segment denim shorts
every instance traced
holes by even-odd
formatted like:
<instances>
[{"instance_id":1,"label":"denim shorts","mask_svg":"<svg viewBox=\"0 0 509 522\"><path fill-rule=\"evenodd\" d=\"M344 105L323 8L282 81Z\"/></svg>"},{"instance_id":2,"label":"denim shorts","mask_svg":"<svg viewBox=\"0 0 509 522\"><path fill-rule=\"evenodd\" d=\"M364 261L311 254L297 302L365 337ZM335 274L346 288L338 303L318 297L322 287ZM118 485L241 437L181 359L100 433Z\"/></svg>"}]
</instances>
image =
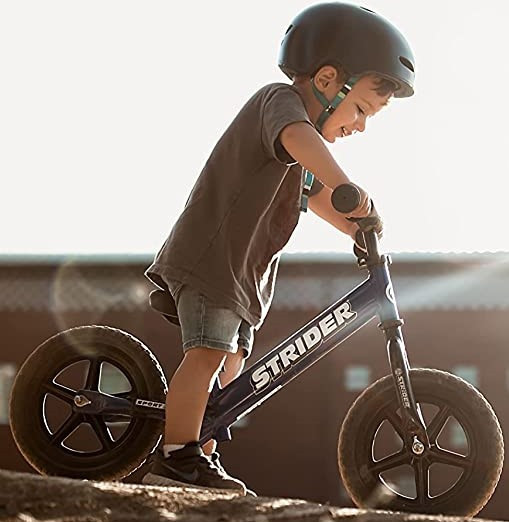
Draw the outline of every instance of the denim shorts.
<instances>
[{"instance_id":1,"label":"denim shorts","mask_svg":"<svg viewBox=\"0 0 509 522\"><path fill-rule=\"evenodd\" d=\"M228 308L221 307L192 287L179 281L173 280L165 280L176 303L180 325L184 352L194 347L206 347L236 354L237 350L242 348L245 358L250 356L254 339L254 328L237 314Z\"/></svg>"}]
</instances>

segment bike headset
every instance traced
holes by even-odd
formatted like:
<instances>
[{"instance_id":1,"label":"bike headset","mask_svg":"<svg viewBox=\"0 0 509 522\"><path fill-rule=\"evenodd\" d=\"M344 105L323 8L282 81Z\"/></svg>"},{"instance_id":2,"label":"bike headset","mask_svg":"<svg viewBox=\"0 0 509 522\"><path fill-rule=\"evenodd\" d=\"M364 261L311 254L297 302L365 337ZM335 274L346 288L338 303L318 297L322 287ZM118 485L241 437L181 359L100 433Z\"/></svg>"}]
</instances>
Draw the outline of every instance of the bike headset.
<instances>
[{"instance_id":1,"label":"bike headset","mask_svg":"<svg viewBox=\"0 0 509 522\"><path fill-rule=\"evenodd\" d=\"M392 81L396 84L395 97L408 97L413 95L414 75L415 71L413 54L407 41L397 28L383 17L368 9L357 5L339 2L317 4L304 10L292 21L285 34L281 44L278 60L279 67L291 80L300 75L310 75L314 94L324 109L318 118L315 127L320 134L324 124L348 94L357 80L362 76L372 73ZM341 65L348 73L349 77L337 95L330 101L315 87L314 76L323 65Z\"/></svg>"}]
</instances>

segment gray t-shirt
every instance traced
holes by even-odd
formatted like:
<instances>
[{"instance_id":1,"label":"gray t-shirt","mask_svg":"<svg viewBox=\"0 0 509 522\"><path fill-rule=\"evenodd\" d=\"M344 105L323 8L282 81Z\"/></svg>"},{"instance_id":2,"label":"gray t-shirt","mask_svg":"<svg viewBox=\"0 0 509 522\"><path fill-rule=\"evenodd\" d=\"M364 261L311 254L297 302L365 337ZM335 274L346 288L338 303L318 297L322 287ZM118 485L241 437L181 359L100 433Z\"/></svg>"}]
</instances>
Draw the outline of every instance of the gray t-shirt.
<instances>
[{"instance_id":1,"label":"gray t-shirt","mask_svg":"<svg viewBox=\"0 0 509 522\"><path fill-rule=\"evenodd\" d=\"M261 326L272 301L274 285L281 252L298 223L303 185L303 170L288 154L279 142L279 134L289 124L302 121L312 125L302 100L295 87L280 82L262 87L244 106L216 145L195 184L182 213L174 225L167 239L145 274L156 285L165 288L170 280L177 280L194 287L215 302L236 312L246 321L257 328Z\"/></svg>"}]
</instances>

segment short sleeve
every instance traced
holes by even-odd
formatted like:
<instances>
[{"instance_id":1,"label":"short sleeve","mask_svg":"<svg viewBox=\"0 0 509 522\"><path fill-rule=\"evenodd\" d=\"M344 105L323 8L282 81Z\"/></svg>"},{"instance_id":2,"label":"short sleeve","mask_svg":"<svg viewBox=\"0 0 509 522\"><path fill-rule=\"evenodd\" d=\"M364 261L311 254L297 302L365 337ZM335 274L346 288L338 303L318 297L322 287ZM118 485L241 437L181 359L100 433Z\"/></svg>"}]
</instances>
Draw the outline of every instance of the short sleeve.
<instances>
[{"instance_id":1,"label":"short sleeve","mask_svg":"<svg viewBox=\"0 0 509 522\"><path fill-rule=\"evenodd\" d=\"M311 197L319 193L324 187L324 186L320 181L320 180L315 177L314 176L313 181L311 187L309 191L309 197Z\"/></svg>"},{"instance_id":2,"label":"short sleeve","mask_svg":"<svg viewBox=\"0 0 509 522\"><path fill-rule=\"evenodd\" d=\"M282 130L289 124L303 121L311 124L302 100L298 93L290 85L280 85L268 94L262 106L262 126L261 128L263 145L270 157L282 163L288 165L296 162L287 152L279 141L279 136Z\"/></svg>"}]
</instances>

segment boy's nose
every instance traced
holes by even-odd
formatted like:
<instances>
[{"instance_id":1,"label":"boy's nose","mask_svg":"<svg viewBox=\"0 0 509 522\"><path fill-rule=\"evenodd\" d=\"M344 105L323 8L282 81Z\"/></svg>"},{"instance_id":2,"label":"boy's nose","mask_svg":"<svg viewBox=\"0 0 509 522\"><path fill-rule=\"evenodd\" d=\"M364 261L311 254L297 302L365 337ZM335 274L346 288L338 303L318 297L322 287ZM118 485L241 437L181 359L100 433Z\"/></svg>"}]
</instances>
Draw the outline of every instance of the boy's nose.
<instances>
[{"instance_id":1,"label":"boy's nose","mask_svg":"<svg viewBox=\"0 0 509 522\"><path fill-rule=\"evenodd\" d=\"M360 120L362 121L357 121L355 126L355 130L359 132L364 132L365 128L366 125L364 124L366 123L365 120Z\"/></svg>"}]
</instances>

